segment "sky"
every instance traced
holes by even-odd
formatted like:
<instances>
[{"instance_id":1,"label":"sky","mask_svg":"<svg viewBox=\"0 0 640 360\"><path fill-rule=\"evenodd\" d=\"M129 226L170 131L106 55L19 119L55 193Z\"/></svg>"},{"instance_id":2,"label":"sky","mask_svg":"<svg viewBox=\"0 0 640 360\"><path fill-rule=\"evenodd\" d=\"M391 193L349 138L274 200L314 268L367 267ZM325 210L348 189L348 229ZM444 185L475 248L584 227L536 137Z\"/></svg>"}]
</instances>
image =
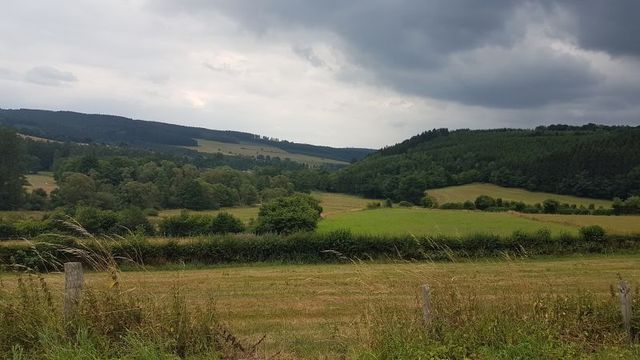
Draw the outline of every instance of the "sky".
<instances>
[{"instance_id":1,"label":"sky","mask_svg":"<svg viewBox=\"0 0 640 360\"><path fill-rule=\"evenodd\" d=\"M23 0L0 2L0 108L31 108L108 114L215 129L244 131L293 141L334 146L379 147L392 144L431 128L532 128L539 125L588 123L640 125L640 0L555 0L525 1L493 0L325 0L321 1L271 0L73 0L39 1Z\"/></svg>"}]
</instances>

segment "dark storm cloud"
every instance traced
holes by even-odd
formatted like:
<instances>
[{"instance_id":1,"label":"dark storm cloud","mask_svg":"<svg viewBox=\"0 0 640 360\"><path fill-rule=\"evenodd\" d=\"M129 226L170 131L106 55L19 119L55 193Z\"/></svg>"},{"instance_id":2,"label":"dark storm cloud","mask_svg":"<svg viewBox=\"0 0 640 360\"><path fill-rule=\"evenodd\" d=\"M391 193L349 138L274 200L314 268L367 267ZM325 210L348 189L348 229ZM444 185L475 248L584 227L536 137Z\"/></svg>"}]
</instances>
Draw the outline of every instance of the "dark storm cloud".
<instances>
[{"instance_id":1,"label":"dark storm cloud","mask_svg":"<svg viewBox=\"0 0 640 360\"><path fill-rule=\"evenodd\" d=\"M222 11L248 29L262 35L274 31L324 31L337 34L343 42L343 49L352 63L370 73L375 84L390 87L403 93L456 102L467 105L501 108L528 108L577 101L597 94L604 76L583 59L574 54L553 52L531 39L530 26L543 28L537 36L556 36L560 39L571 38L583 49L602 51L612 55L637 55L640 51L640 42L633 37L640 32L640 21L636 21L640 8L640 1L550 1L471 0L333 1L276 0L255 2L231 1L204 1L194 0L171 4L190 12ZM297 54L317 64L319 59L312 58L308 48L293 49ZM347 71L338 76L343 79L358 78ZM562 13L567 14L569 19L558 19Z\"/></svg>"},{"instance_id":2,"label":"dark storm cloud","mask_svg":"<svg viewBox=\"0 0 640 360\"><path fill-rule=\"evenodd\" d=\"M640 42L637 37L640 32L640 0L617 0L611 1L601 0L575 1L559 2L558 6L563 7L575 15L576 25L575 34L580 45L585 48L602 51L615 56L621 55L640 56Z\"/></svg>"},{"instance_id":3,"label":"dark storm cloud","mask_svg":"<svg viewBox=\"0 0 640 360\"><path fill-rule=\"evenodd\" d=\"M49 66L38 66L29 70L25 75L25 79L30 82L42 85L53 86L59 86L73 82L77 81L75 75L70 72L60 70L56 68Z\"/></svg>"}]
</instances>

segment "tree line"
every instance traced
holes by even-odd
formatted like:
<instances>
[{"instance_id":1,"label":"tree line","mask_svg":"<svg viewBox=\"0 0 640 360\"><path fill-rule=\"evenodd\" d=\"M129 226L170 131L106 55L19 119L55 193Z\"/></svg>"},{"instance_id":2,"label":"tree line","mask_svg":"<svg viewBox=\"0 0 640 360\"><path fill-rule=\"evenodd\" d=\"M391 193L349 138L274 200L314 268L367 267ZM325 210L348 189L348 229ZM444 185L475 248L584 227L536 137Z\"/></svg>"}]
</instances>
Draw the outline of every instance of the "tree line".
<instances>
[{"instance_id":1,"label":"tree line","mask_svg":"<svg viewBox=\"0 0 640 360\"><path fill-rule=\"evenodd\" d=\"M425 190L435 188L479 182L491 183L503 186L524 188L529 190L607 199L619 198L624 199L640 194L640 127L613 127L589 124L581 127L556 125L529 130L513 129L479 130L458 130L436 129L425 132L394 146L385 148L350 166L339 171L334 179L333 186L336 191L356 194L373 198L389 198L395 201L405 200L417 204L423 200Z\"/></svg>"}]
</instances>

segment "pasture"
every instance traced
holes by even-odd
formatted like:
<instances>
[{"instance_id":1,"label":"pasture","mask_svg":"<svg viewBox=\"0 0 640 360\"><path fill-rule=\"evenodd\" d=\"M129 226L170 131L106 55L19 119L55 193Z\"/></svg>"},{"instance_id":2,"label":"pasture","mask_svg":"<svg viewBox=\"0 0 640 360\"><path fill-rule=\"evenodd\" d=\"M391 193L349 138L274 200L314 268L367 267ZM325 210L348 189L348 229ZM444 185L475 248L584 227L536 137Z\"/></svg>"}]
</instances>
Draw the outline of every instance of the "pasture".
<instances>
[{"instance_id":1,"label":"pasture","mask_svg":"<svg viewBox=\"0 0 640 360\"><path fill-rule=\"evenodd\" d=\"M500 198L511 201L521 201L527 204L541 203L547 199L554 199L562 203L581 205L588 207L591 203L598 207L610 208L613 201L607 200L586 198L548 193L540 192L534 192L518 188L509 188L491 184L481 183L474 183L465 185L426 190L427 194L434 197L439 204L450 202L457 202L474 201L479 195L487 195L496 198Z\"/></svg>"},{"instance_id":2,"label":"pasture","mask_svg":"<svg viewBox=\"0 0 640 360\"><path fill-rule=\"evenodd\" d=\"M318 225L318 232L328 232L343 229L350 229L353 233L364 234L377 234L400 235L408 234L419 235L449 235L453 236L474 233L481 233L501 235L509 235L518 230L526 232L533 232L543 228L550 230L552 234L559 234L563 232L575 233L579 230L577 226L552 222L543 222L526 218L510 213L499 213L458 210L447 210L416 208L381 208L383 209L367 210L345 213L321 220Z\"/></svg>"},{"instance_id":3,"label":"pasture","mask_svg":"<svg viewBox=\"0 0 640 360\"><path fill-rule=\"evenodd\" d=\"M354 358L354 351L372 339L367 334L374 312L382 304L388 308L411 311L418 309L420 302L419 286L425 282L431 285L433 299L438 301L454 291L463 297L474 296L481 302L499 306L514 301L522 301L528 304L540 296L573 295L586 292L603 301L610 301L613 309L617 309L617 299L610 296L610 286L616 284L619 274L635 287L639 285L640 271L638 255L616 255L561 258L495 260L453 263L361 263L334 265L249 265L208 268L172 268L142 269L121 273L123 291L133 291L161 302L169 302L176 287L189 303L215 303L219 317L231 327L241 338L256 341L266 334L264 345L267 353L280 352L280 359L311 359ZM44 274L59 302L64 287L62 274ZM91 287L104 287L109 283L108 275L103 273L87 273L84 278ZM0 280L9 291L15 287L15 275L0 272Z\"/></svg>"},{"instance_id":4,"label":"pasture","mask_svg":"<svg viewBox=\"0 0 640 360\"><path fill-rule=\"evenodd\" d=\"M365 208L367 203L371 201L357 196L336 193L318 192L312 192L312 195L319 200L323 210L322 217L332 217L341 215L341 214L360 210ZM237 217L247 224L252 220L257 218L259 210L259 206L251 206L249 207L241 207L223 208L218 210L190 211L193 213L215 215L221 212L227 212ZM161 218L178 215L185 209L169 209L160 211L157 218L150 218L151 221L156 222Z\"/></svg>"},{"instance_id":5,"label":"pasture","mask_svg":"<svg viewBox=\"0 0 640 360\"><path fill-rule=\"evenodd\" d=\"M37 188L41 188L49 193L57 188L57 185L52 172L39 172L36 174L30 174L26 175L26 179L28 183L27 190L30 191Z\"/></svg>"},{"instance_id":6,"label":"pasture","mask_svg":"<svg viewBox=\"0 0 640 360\"><path fill-rule=\"evenodd\" d=\"M621 235L640 234L640 216L636 215L613 216L591 215L571 215L549 214L513 214L516 216L537 221L546 224L550 223L577 227L581 227L594 225L598 225L604 228L608 233Z\"/></svg>"},{"instance_id":7,"label":"pasture","mask_svg":"<svg viewBox=\"0 0 640 360\"><path fill-rule=\"evenodd\" d=\"M185 148L207 153L221 153L225 155L241 155L255 157L261 155L263 156L278 157L282 159L287 159L311 165L332 164L336 164L347 165L348 163L342 161L312 156L287 152L282 149L264 144L240 143L228 143L201 139L197 139L198 146L190 146Z\"/></svg>"}]
</instances>

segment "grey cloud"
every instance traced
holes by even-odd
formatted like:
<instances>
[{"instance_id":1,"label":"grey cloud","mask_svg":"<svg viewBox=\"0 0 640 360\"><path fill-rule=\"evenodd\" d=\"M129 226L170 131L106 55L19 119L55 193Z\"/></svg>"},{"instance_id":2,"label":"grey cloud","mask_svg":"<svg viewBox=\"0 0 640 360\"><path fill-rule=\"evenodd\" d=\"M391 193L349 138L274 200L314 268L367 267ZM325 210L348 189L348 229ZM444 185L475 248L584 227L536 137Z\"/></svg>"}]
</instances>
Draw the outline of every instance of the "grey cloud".
<instances>
[{"instance_id":1,"label":"grey cloud","mask_svg":"<svg viewBox=\"0 0 640 360\"><path fill-rule=\"evenodd\" d=\"M49 66L38 66L33 68L26 73L25 78L28 82L30 82L42 85L53 86L59 86L73 82L77 81L76 77L72 72L62 71L56 68Z\"/></svg>"},{"instance_id":2,"label":"grey cloud","mask_svg":"<svg viewBox=\"0 0 640 360\"><path fill-rule=\"evenodd\" d=\"M640 11L640 2L633 0L614 1L586 0L557 1L545 0L527 2L508 0L473 0L327 1L268 0L259 2L186 0L166 6L188 12L199 13L209 11L222 12L235 19L246 28L262 36L272 31L286 32L290 30L327 31L337 34L344 42L343 50L352 62L373 76L366 76L367 81L409 94L437 98L469 105L502 108L530 108L565 102L577 101L598 92L603 77L582 60L568 55L562 56L523 45L529 23L546 22L546 33L560 37L568 32L581 46L605 51L611 54L640 54L640 43L631 36L640 32L640 21L634 21ZM321 60L308 48L294 46L294 52L318 67ZM553 22L553 14L561 10L568 12L573 26ZM494 57L474 58L470 55L484 48L499 49ZM359 80L365 78L347 69L338 76L342 79ZM525 17L515 19L517 11L525 12Z\"/></svg>"},{"instance_id":3,"label":"grey cloud","mask_svg":"<svg viewBox=\"0 0 640 360\"><path fill-rule=\"evenodd\" d=\"M298 45L294 45L291 50L297 55L306 60L315 67L321 67L326 65L324 61L317 55L311 47L304 46Z\"/></svg>"},{"instance_id":4,"label":"grey cloud","mask_svg":"<svg viewBox=\"0 0 640 360\"><path fill-rule=\"evenodd\" d=\"M585 61L566 55L561 56L541 49L523 50L494 49L489 51L483 51L478 54L462 56L439 71L420 74L413 72L393 72L386 70L381 72L382 80L392 84L403 91L444 100L459 102L464 104L499 108L531 108L556 103L561 103L585 97L593 94L602 76Z\"/></svg>"},{"instance_id":5,"label":"grey cloud","mask_svg":"<svg viewBox=\"0 0 640 360\"><path fill-rule=\"evenodd\" d=\"M640 32L640 1L634 0L617 0L613 1L597 0L573 0L569 1L559 1L556 5L574 14L576 27L573 31L581 47L605 52L613 56L625 55L639 57L640 53L640 41L636 38Z\"/></svg>"}]
</instances>

